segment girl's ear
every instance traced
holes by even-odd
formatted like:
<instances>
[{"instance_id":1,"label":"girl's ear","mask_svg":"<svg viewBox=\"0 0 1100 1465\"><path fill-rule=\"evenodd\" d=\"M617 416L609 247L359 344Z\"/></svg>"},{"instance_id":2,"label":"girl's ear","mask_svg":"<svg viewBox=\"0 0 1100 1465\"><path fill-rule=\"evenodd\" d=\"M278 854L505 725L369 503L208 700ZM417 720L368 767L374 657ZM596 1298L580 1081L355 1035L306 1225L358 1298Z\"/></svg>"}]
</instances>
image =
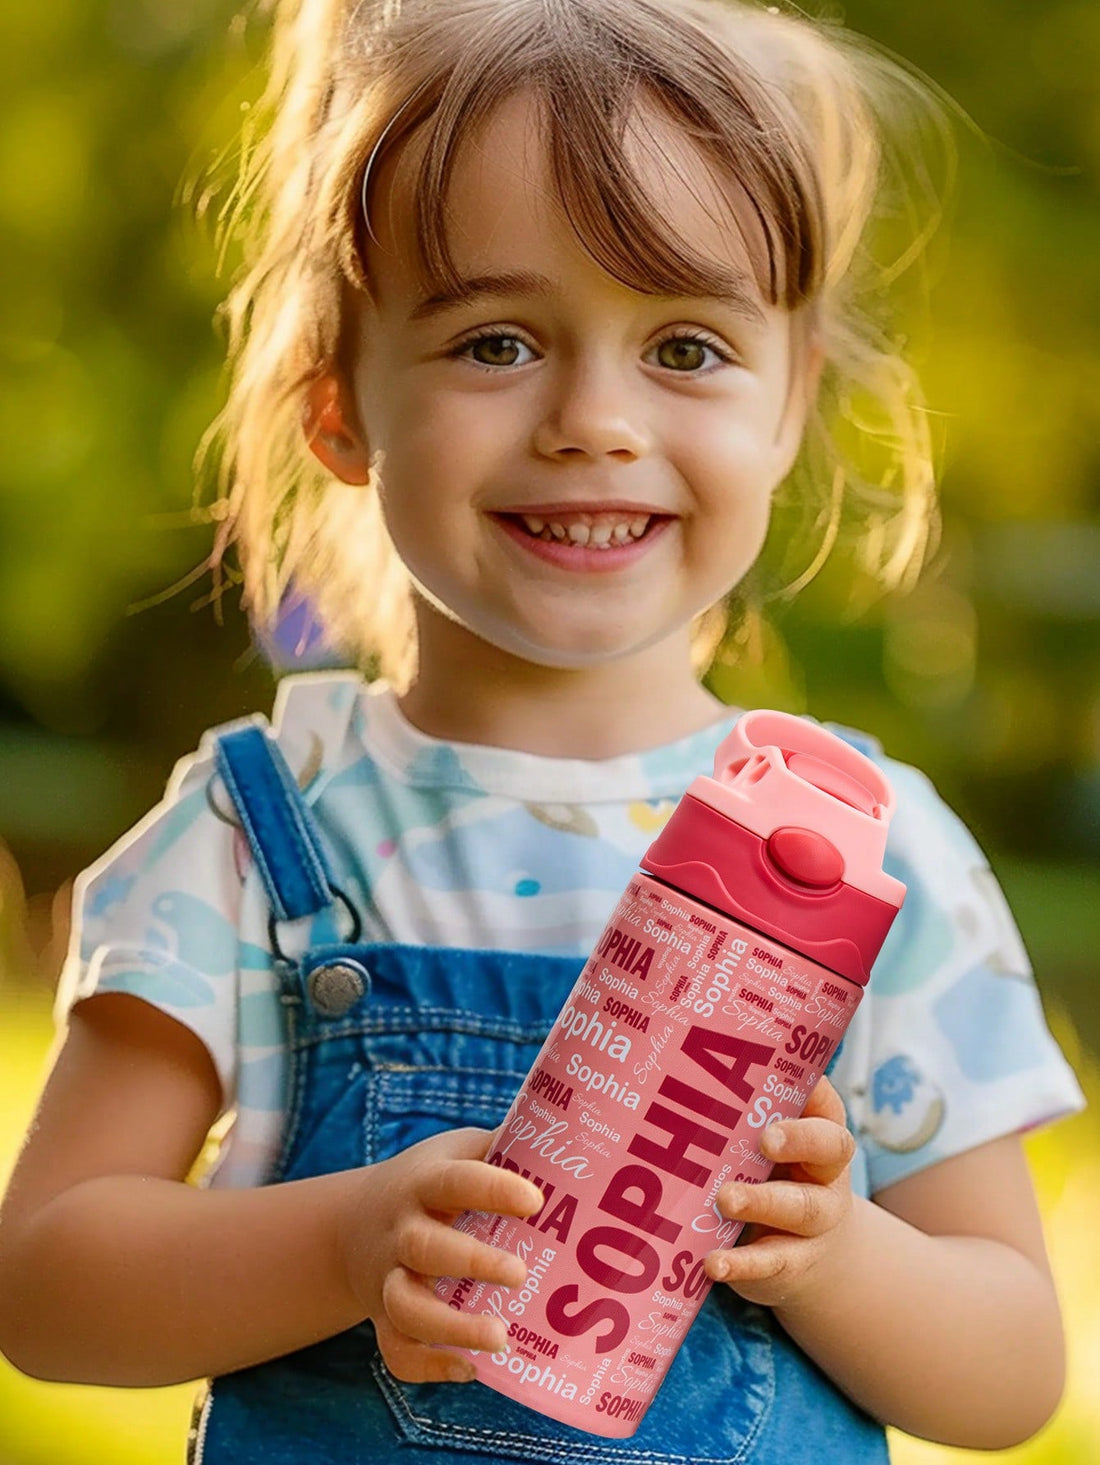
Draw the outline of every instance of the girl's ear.
<instances>
[{"instance_id":1,"label":"girl's ear","mask_svg":"<svg viewBox=\"0 0 1100 1465\"><path fill-rule=\"evenodd\" d=\"M334 372L326 372L310 384L303 421L308 447L327 470L347 484L365 485L370 479L369 450L358 426L353 405L341 377Z\"/></svg>"}]
</instances>

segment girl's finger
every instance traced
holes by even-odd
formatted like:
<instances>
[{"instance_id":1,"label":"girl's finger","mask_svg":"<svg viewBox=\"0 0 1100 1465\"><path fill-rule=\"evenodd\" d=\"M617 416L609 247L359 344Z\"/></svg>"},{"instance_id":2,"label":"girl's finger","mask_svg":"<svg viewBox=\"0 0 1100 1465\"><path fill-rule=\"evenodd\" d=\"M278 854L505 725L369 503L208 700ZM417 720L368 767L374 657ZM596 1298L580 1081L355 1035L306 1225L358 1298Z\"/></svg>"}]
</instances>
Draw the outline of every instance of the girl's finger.
<instances>
[{"instance_id":1,"label":"girl's finger","mask_svg":"<svg viewBox=\"0 0 1100 1465\"><path fill-rule=\"evenodd\" d=\"M467 1382L476 1376L471 1361L462 1355L431 1347L410 1338L400 1332L384 1317L376 1321L376 1334L380 1351L387 1368L395 1377L410 1383L445 1382Z\"/></svg>"},{"instance_id":2,"label":"girl's finger","mask_svg":"<svg viewBox=\"0 0 1100 1465\"><path fill-rule=\"evenodd\" d=\"M819 1080L810 1094L804 1113L804 1117L820 1117L832 1120L842 1126L846 1125L846 1110L842 1099L830 1080L824 1074Z\"/></svg>"},{"instance_id":3,"label":"girl's finger","mask_svg":"<svg viewBox=\"0 0 1100 1465\"><path fill-rule=\"evenodd\" d=\"M536 1213L543 1206L543 1195L538 1187L518 1174L477 1160L455 1159L426 1169L416 1187L417 1200L429 1210L451 1214L474 1210L523 1218Z\"/></svg>"},{"instance_id":4,"label":"girl's finger","mask_svg":"<svg viewBox=\"0 0 1100 1465\"><path fill-rule=\"evenodd\" d=\"M855 1142L848 1130L830 1118L804 1115L801 1119L783 1121L767 1127L761 1142L761 1148L766 1157L787 1166L797 1165L814 1181L826 1185L838 1178L848 1166L855 1152Z\"/></svg>"},{"instance_id":5,"label":"girl's finger","mask_svg":"<svg viewBox=\"0 0 1100 1465\"><path fill-rule=\"evenodd\" d=\"M395 1250L398 1262L414 1273L433 1278L444 1276L460 1278L472 1277L476 1280L508 1287L521 1287L528 1273L524 1264L514 1253L478 1240L445 1224L421 1218L418 1222L408 1225L399 1236Z\"/></svg>"},{"instance_id":6,"label":"girl's finger","mask_svg":"<svg viewBox=\"0 0 1100 1465\"><path fill-rule=\"evenodd\" d=\"M711 1252L705 1259L706 1273L715 1281L726 1281L739 1290L743 1284L781 1284L795 1262L791 1249L799 1247L799 1242L783 1236L767 1236L735 1250Z\"/></svg>"},{"instance_id":7,"label":"girl's finger","mask_svg":"<svg viewBox=\"0 0 1100 1465\"><path fill-rule=\"evenodd\" d=\"M388 1318L397 1330L411 1339L427 1344L442 1344L489 1352L502 1351L507 1345L506 1327L498 1317L456 1311L435 1297L422 1278L399 1265L388 1273L383 1284L382 1297Z\"/></svg>"},{"instance_id":8,"label":"girl's finger","mask_svg":"<svg viewBox=\"0 0 1100 1465\"><path fill-rule=\"evenodd\" d=\"M834 1190L818 1184L781 1180L752 1185L732 1184L724 1186L717 1195L716 1202L722 1215L733 1220L738 1220L803 1237L821 1236L838 1223L844 1212L844 1200Z\"/></svg>"}]
</instances>

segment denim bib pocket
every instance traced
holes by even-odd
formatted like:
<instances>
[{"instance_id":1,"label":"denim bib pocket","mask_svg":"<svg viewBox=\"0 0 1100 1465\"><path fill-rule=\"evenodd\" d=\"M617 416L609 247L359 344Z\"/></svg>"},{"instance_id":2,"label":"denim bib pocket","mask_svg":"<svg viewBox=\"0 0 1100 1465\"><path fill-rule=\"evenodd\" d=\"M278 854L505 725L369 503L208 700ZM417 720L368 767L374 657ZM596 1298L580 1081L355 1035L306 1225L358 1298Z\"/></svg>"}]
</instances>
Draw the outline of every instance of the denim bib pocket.
<instances>
[{"instance_id":1,"label":"denim bib pocket","mask_svg":"<svg viewBox=\"0 0 1100 1465\"><path fill-rule=\"evenodd\" d=\"M376 1356L370 1367L402 1443L426 1451L457 1452L492 1461L522 1461L535 1465L735 1465L754 1459L754 1444L770 1414L777 1390L772 1324L764 1313L724 1291L708 1297L638 1431L630 1439L608 1439L560 1423L480 1384L409 1384L396 1379Z\"/></svg>"}]
</instances>

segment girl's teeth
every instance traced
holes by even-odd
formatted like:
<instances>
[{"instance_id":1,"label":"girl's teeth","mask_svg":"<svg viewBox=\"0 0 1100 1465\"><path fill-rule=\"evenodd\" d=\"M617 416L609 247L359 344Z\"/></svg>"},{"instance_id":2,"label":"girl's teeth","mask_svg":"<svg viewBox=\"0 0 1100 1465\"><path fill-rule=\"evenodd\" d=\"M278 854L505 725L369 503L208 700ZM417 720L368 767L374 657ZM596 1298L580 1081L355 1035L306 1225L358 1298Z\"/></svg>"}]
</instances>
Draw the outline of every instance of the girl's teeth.
<instances>
[{"instance_id":1,"label":"girl's teeth","mask_svg":"<svg viewBox=\"0 0 1100 1465\"><path fill-rule=\"evenodd\" d=\"M603 549L624 545L643 536L648 528L651 516L640 515L629 521L610 523L605 519L593 524L578 521L567 526L555 521L548 522L536 516L521 515L522 521L530 534L547 542L558 541L567 541L579 547L589 547Z\"/></svg>"}]
</instances>

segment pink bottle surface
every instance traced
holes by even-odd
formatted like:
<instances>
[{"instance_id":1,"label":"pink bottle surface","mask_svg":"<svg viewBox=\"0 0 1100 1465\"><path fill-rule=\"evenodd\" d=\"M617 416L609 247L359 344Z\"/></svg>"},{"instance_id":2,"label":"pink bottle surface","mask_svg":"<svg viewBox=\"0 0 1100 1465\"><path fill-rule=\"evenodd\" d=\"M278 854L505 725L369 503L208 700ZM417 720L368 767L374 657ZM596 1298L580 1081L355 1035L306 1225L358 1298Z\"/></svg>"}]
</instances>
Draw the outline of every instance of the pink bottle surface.
<instances>
[{"instance_id":1,"label":"pink bottle surface","mask_svg":"<svg viewBox=\"0 0 1100 1465\"><path fill-rule=\"evenodd\" d=\"M633 1435L709 1289L703 1261L712 1250L732 1246L742 1226L720 1216L714 1198L727 1179L756 1184L771 1174L759 1142L768 1123L800 1114L856 1010L873 956L904 890L880 870L892 794L876 767L827 731L780 713L755 713L743 717L716 755L716 779L697 779L624 893L493 1142L488 1160L534 1179L544 1193L543 1209L526 1221L468 1212L456 1226L522 1257L529 1271L524 1287L509 1289L465 1279L440 1278L436 1294L456 1309L496 1315L508 1325L508 1351L469 1354L481 1382L565 1423L610 1438Z\"/></svg>"}]
</instances>

